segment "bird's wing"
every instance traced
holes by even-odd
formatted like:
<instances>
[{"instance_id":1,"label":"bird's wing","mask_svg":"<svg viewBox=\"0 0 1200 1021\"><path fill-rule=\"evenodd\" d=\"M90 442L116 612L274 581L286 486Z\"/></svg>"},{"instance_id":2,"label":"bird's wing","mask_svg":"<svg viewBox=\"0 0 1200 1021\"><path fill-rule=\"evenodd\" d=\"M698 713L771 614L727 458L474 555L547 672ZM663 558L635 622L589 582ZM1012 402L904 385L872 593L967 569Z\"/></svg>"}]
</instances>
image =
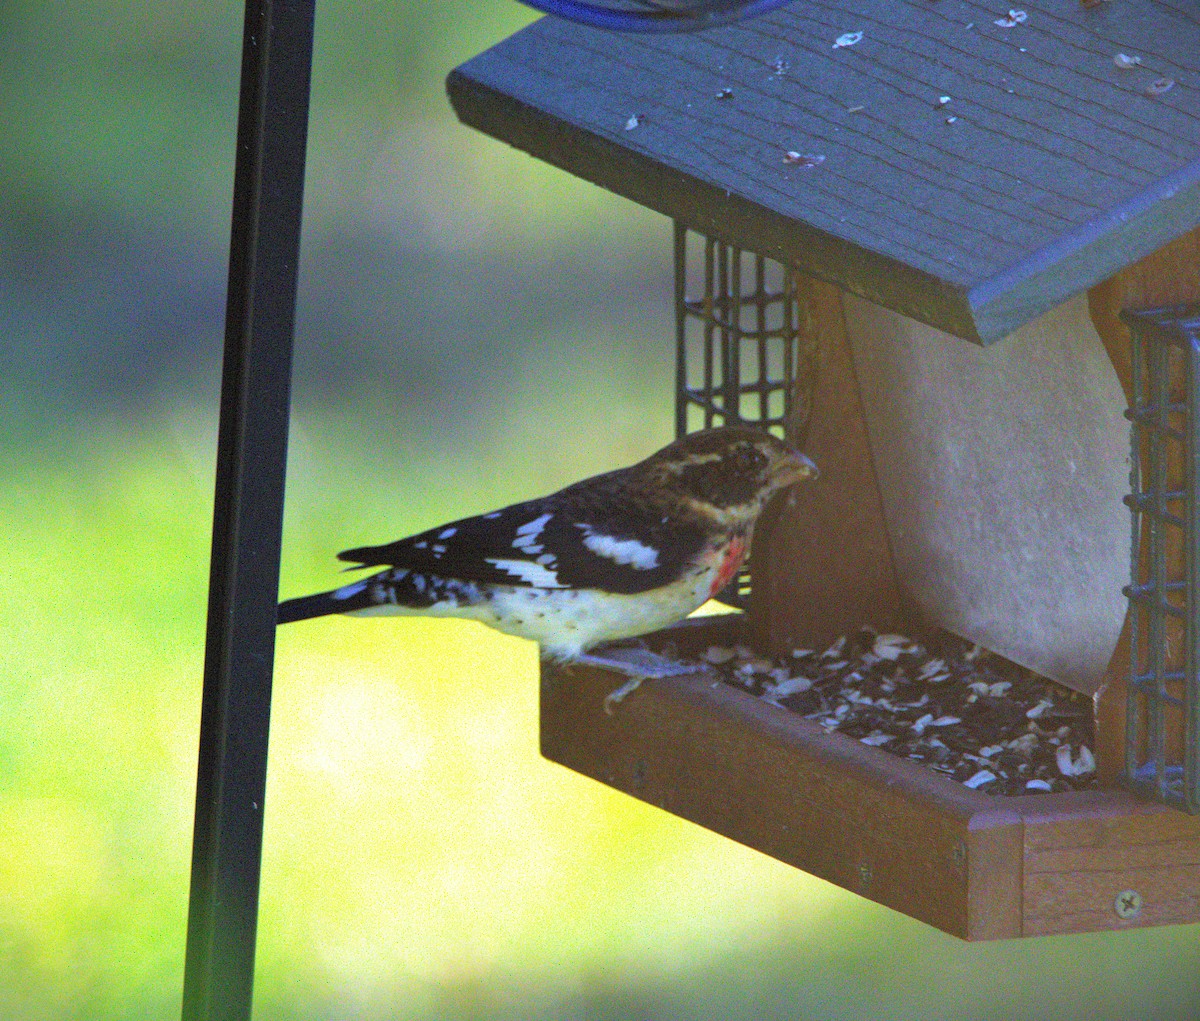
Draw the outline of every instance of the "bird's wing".
<instances>
[{"instance_id":1,"label":"bird's wing","mask_svg":"<svg viewBox=\"0 0 1200 1021\"><path fill-rule=\"evenodd\" d=\"M402 568L418 573L476 583L544 588L592 589L625 594L644 592L675 580L704 545L704 532L697 526L682 525L647 504L622 500L610 504L602 500L579 501L567 490L549 497L513 505L484 515L459 520L386 545L353 549L340 553L338 558L364 567L381 566Z\"/></svg>"}]
</instances>

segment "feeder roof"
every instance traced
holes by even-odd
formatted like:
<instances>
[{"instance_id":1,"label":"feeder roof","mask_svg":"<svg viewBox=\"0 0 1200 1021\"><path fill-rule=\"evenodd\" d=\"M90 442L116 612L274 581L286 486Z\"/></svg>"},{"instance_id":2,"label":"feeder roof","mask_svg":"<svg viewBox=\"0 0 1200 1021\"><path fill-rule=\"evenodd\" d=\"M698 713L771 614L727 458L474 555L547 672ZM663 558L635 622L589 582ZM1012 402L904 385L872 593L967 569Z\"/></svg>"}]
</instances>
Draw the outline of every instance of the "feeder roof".
<instances>
[{"instance_id":1,"label":"feeder roof","mask_svg":"<svg viewBox=\"0 0 1200 1021\"><path fill-rule=\"evenodd\" d=\"M1192 0L1057 1L1017 9L951 0L799 0L783 9L736 26L677 36L612 34L546 17L458 68L447 79L451 100L462 121L578 175L717 237L796 266L885 306L973 341L991 342L1200 224L1200 10Z\"/></svg>"}]
</instances>

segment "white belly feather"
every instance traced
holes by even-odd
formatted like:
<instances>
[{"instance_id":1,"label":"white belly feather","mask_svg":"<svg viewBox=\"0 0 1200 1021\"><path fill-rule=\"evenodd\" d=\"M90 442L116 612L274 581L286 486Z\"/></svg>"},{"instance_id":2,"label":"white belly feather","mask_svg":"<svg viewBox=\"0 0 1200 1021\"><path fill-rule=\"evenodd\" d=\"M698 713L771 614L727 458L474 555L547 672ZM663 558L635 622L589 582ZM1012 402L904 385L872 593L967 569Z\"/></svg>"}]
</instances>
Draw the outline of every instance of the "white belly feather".
<instances>
[{"instance_id":1,"label":"white belly feather","mask_svg":"<svg viewBox=\"0 0 1200 1021\"><path fill-rule=\"evenodd\" d=\"M353 612L354 616L412 615L457 617L477 620L506 633L539 642L543 656L567 661L600 643L644 634L680 621L709 599L719 564L696 567L681 580L648 593L626 595L593 590L507 586L491 587L486 598L467 604L446 600L418 610L388 603Z\"/></svg>"}]
</instances>

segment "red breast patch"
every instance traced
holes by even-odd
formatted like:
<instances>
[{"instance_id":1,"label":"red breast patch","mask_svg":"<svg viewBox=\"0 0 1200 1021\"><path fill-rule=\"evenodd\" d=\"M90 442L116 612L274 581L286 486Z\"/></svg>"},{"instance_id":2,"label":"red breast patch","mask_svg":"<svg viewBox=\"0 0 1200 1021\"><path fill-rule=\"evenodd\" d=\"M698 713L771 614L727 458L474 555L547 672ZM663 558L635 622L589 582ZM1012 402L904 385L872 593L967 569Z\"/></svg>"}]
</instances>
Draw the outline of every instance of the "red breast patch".
<instances>
[{"instance_id":1,"label":"red breast patch","mask_svg":"<svg viewBox=\"0 0 1200 1021\"><path fill-rule=\"evenodd\" d=\"M734 539L728 547L710 588L709 594L710 598L716 595L728 585L741 568L746 552L746 546L742 539Z\"/></svg>"}]
</instances>

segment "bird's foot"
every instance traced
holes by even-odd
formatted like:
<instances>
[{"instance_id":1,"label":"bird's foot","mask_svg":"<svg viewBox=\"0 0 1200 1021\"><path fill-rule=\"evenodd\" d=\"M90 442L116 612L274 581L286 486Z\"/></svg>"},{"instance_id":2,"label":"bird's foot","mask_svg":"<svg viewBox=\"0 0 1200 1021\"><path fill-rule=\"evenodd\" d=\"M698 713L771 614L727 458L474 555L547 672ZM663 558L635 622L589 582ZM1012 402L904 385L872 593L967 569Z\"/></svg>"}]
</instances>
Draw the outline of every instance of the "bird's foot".
<instances>
[{"instance_id":1,"label":"bird's foot","mask_svg":"<svg viewBox=\"0 0 1200 1021\"><path fill-rule=\"evenodd\" d=\"M643 679L648 679L682 675L697 672L698 665L679 662L644 648L621 646L590 653L583 653L571 659L570 664L596 667Z\"/></svg>"},{"instance_id":2,"label":"bird's foot","mask_svg":"<svg viewBox=\"0 0 1200 1021\"><path fill-rule=\"evenodd\" d=\"M614 714L617 705L642 684L647 678L640 676L635 676L624 684L610 692L605 696L603 707L605 714L610 716Z\"/></svg>"},{"instance_id":3,"label":"bird's foot","mask_svg":"<svg viewBox=\"0 0 1200 1021\"><path fill-rule=\"evenodd\" d=\"M622 701L645 680L696 673L697 665L681 663L643 648L631 647L617 647L597 653L582 654L571 660L572 664L602 668L626 675L630 680L608 694L604 702L605 714L612 715L616 705Z\"/></svg>"}]
</instances>

